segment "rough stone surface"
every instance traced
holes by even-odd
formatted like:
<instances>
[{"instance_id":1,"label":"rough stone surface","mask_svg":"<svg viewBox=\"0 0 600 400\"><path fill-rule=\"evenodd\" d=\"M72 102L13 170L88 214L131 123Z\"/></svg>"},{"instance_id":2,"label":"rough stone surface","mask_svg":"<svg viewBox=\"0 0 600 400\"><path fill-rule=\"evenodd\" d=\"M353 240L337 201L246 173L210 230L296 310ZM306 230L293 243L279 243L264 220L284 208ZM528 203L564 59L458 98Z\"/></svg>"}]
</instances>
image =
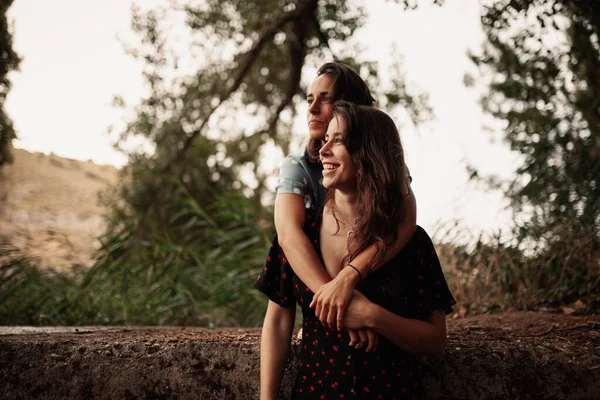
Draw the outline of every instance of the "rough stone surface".
<instances>
[{"instance_id":1,"label":"rough stone surface","mask_svg":"<svg viewBox=\"0 0 600 400\"><path fill-rule=\"evenodd\" d=\"M20 327L0 327L0 399L258 399L260 329L221 329L137 327L48 327L42 328ZM600 316L572 316L527 312L515 312L502 314L479 316L448 321L448 344L444 357L423 357L424 382L429 399L600 399ZM283 398L287 400L295 371L298 347L296 341L284 380Z\"/></svg>"}]
</instances>

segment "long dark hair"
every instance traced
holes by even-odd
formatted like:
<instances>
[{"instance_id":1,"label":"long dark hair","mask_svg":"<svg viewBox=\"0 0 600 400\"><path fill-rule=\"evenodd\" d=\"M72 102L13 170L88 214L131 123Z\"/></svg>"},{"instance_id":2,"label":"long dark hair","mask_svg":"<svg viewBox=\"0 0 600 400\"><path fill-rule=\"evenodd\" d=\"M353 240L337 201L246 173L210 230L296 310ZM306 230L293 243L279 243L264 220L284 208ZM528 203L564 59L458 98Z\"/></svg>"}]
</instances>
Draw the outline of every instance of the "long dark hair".
<instances>
[{"instance_id":1,"label":"long dark hair","mask_svg":"<svg viewBox=\"0 0 600 400\"><path fill-rule=\"evenodd\" d=\"M393 120L385 113L372 107L358 105L345 101L336 101L334 105L333 118L342 118L345 123L344 142L356 169L356 184L358 204L357 217L347 242L348 250L342 261L342 267L373 243L379 243L379 249L371 266L376 265L394 244L398 237L398 226L405 220L405 200L410 192L410 188L400 136ZM339 227L339 221L335 213L335 191L330 189L326 200Z\"/></svg>"},{"instance_id":2,"label":"long dark hair","mask_svg":"<svg viewBox=\"0 0 600 400\"><path fill-rule=\"evenodd\" d=\"M317 76L324 74L331 76L334 80L333 94L334 96L333 100L345 100L356 104L368 106L373 106L375 101L367 85L357 72L347 65L340 62L331 62L322 65L317 72ZM311 138L307 147L310 161L314 162L318 161L318 152L321 146L321 140L317 139Z\"/></svg>"}]
</instances>

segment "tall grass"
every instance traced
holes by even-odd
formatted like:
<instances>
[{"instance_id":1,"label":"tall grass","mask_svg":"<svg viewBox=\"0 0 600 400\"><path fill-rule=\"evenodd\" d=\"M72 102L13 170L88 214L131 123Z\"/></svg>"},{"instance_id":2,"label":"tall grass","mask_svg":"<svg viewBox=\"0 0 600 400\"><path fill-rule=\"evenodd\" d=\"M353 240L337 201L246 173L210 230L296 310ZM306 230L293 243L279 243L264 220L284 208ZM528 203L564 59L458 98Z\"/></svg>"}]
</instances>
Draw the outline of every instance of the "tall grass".
<instances>
[{"instance_id":1,"label":"tall grass","mask_svg":"<svg viewBox=\"0 0 600 400\"><path fill-rule=\"evenodd\" d=\"M182 195L171 215L170 230L158 230L151 235L137 235L133 226L125 224L105 235L95 263L91 268L77 267L68 273L40 267L36 261L21 256L19 251L4 243L0 244L0 325L66 325L111 324L222 326L258 326L262 321L266 302L264 296L251 287L263 263L270 240L271 226L257 221L240 194L217 195L217 200L203 208L192 196ZM533 244L524 255L523 246L516 240L502 240L498 237L471 241L471 245L457 245L445 239L464 233L455 227L441 235L434 235L434 240L451 289L456 297L461 314L503 310L513 306L526 310L542 305L555 306L581 300L590 312L600 309L600 241L595 234L573 225L559 227L543 244Z\"/></svg>"},{"instance_id":2,"label":"tall grass","mask_svg":"<svg viewBox=\"0 0 600 400\"><path fill-rule=\"evenodd\" d=\"M529 309L541 306L555 307L572 303L580 299L588 311L598 311L600 307L600 238L594 233L573 224L556 227L547 240L528 243L526 247L519 241L516 235L502 238L498 236L487 238L480 237L471 241L472 245L458 245L443 241L444 236L455 237L460 225L456 225L444 235L436 235L438 252L451 288L463 312L477 313L502 310L512 307L523 309Z\"/></svg>"},{"instance_id":3,"label":"tall grass","mask_svg":"<svg viewBox=\"0 0 600 400\"><path fill-rule=\"evenodd\" d=\"M41 269L36 261L22 256L20 252L5 242L0 242L0 324L5 325L30 324L36 325L49 324L54 324L62 319L76 284L75 280L67 275L48 269Z\"/></svg>"},{"instance_id":4,"label":"tall grass","mask_svg":"<svg viewBox=\"0 0 600 400\"><path fill-rule=\"evenodd\" d=\"M34 261L20 256L17 250L4 245L0 253L0 324L66 325L111 324L222 326L254 326L261 322L265 307L264 297L253 288L252 284L263 264L270 238L270 231L262 228L247 208L242 195L228 195L204 208L190 196L184 197L184 202L171 219L187 223L175 225L178 229L153 235L152 240L140 239L129 226L124 225L121 230L114 230L102 238L103 243L94 265L88 269L79 268L67 274L39 268Z\"/></svg>"}]
</instances>

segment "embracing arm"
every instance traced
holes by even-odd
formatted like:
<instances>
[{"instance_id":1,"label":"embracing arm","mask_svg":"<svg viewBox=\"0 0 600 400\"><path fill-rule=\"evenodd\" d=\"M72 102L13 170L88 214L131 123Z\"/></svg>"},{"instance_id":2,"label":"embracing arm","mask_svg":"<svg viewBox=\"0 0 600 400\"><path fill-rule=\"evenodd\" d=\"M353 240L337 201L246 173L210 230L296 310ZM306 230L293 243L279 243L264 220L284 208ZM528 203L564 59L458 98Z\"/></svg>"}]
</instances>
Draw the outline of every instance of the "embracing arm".
<instances>
[{"instance_id":1,"label":"embracing arm","mask_svg":"<svg viewBox=\"0 0 600 400\"><path fill-rule=\"evenodd\" d=\"M376 265L372 262L378 250L378 244L374 244L369 247L359 254L350 263L359 270L364 280L370 272L375 271L386 263L399 253L410 240L416 231L416 218L417 214L416 207L416 200L414 194L411 189L404 203L406 212L404 220L398 228L398 237L393 247L390 248L382 259ZM347 269L346 274L349 275L354 272L355 278L358 282L358 275L351 269Z\"/></svg>"},{"instance_id":2,"label":"embracing arm","mask_svg":"<svg viewBox=\"0 0 600 400\"><path fill-rule=\"evenodd\" d=\"M333 281L322 286L315 296L310 306L315 308L316 315L325 325L331 328L341 330L343 325L344 311L355 287L360 279L359 274L352 268L342 268ZM416 199L411 189L405 201L406 217L398 228L398 238L395 244L377 264L373 265L373 260L378 250L378 244L373 244L356 256L350 263L360 272L360 276L364 279L371 272L379 268L399 253L410 240L416 230Z\"/></svg>"},{"instance_id":3,"label":"embracing arm","mask_svg":"<svg viewBox=\"0 0 600 400\"><path fill-rule=\"evenodd\" d=\"M289 307L282 307L272 301L269 301L263 325L261 337L260 358L260 400L273 400L278 398L279 391L290 347L295 317L295 306Z\"/></svg>"},{"instance_id":4,"label":"embracing arm","mask_svg":"<svg viewBox=\"0 0 600 400\"><path fill-rule=\"evenodd\" d=\"M379 306L374 305L372 315L367 321L367 325L376 332L385 337L397 346L405 350L415 354L432 355L441 355L446 344L446 333L445 314L444 310L438 310L433 313L428 320L421 320L405 318L397 315Z\"/></svg>"},{"instance_id":5,"label":"embracing arm","mask_svg":"<svg viewBox=\"0 0 600 400\"><path fill-rule=\"evenodd\" d=\"M344 321L344 325L355 329L365 326L373 330L380 335L385 337L397 346L405 350L415 354L437 355L441 354L446 344L445 310L441 309L434 311L427 320L420 320L401 317L370 301L361 292L356 292L348 308Z\"/></svg>"},{"instance_id":6,"label":"embracing arm","mask_svg":"<svg viewBox=\"0 0 600 400\"><path fill-rule=\"evenodd\" d=\"M324 268L313 246L303 230L306 213L303 197L295 194L280 193L276 195L275 206L275 225L278 237L279 244L283 250L286 258L296 274L309 288L315 294L322 285L330 281L331 278Z\"/></svg>"},{"instance_id":7,"label":"embracing arm","mask_svg":"<svg viewBox=\"0 0 600 400\"><path fill-rule=\"evenodd\" d=\"M323 285L332 280L323 266L310 240L303 231L306 212L303 198L295 194L289 194L281 193L276 196L275 207L275 222L279 243L284 252L285 256L296 274L309 288L314 293L318 292ZM353 330L349 329L348 332L351 338L350 345L370 350L377 347L378 337L370 329ZM346 295L346 304L350 299L355 285L352 285Z\"/></svg>"}]
</instances>

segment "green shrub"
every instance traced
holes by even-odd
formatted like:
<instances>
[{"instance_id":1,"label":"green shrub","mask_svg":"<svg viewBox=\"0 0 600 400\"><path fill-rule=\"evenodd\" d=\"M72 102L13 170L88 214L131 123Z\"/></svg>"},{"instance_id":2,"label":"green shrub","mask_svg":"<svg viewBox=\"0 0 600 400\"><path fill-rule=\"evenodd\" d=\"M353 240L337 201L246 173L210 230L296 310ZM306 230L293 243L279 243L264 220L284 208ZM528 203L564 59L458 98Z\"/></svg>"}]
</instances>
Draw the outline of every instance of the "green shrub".
<instances>
[{"instance_id":1,"label":"green shrub","mask_svg":"<svg viewBox=\"0 0 600 400\"><path fill-rule=\"evenodd\" d=\"M190 196L186 197L178 193L182 200L177 212L171 215L172 221L186 220L185 224L175 224L170 234L155 232L151 238L140 239L130 225L123 224L120 230L113 230L102 238L103 244L97 255L96 263L90 269L78 268L66 274L40 268L33 260L22 257L16 249L3 245L0 256L0 323L6 325L24 324L39 325L135 324L149 325L240 326L259 325L263 318L266 302L264 296L253 289L252 284L264 261L270 238L269 224L263 229L247 208L244 196L232 192L221 196L208 207L204 208Z\"/></svg>"}]
</instances>

